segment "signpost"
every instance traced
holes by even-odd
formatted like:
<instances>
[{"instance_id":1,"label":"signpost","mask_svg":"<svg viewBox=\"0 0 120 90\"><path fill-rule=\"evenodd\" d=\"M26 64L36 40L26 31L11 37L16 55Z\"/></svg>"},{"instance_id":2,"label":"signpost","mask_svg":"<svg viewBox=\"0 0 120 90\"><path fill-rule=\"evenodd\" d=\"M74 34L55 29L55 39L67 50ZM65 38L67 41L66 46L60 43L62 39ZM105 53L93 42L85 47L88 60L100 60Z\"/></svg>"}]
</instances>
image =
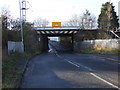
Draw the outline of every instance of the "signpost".
<instances>
[{"instance_id":1,"label":"signpost","mask_svg":"<svg viewBox=\"0 0 120 90\"><path fill-rule=\"evenodd\" d=\"M61 22L52 22L52 27L61 27Z\"/></svg>"}]
</instances>

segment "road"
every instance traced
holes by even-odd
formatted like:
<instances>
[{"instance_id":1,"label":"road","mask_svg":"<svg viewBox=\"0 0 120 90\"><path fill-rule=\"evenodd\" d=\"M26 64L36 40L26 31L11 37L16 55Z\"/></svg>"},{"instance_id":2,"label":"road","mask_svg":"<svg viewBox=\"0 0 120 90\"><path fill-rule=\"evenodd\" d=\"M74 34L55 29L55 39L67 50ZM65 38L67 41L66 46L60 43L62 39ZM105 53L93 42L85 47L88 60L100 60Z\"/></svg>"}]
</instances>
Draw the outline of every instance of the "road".
<instances>
[{"instance_id":1,"label":"road","mask_svg":"<svg viewBox=\"0 0 120 90\"><path fill-rule=\"evenodd\" d=\"M68 48L61 45L60 42L54 41L49 40L49 45L48 43L49 48L58 52L67 52L65 51L70 52L71 50L71 48Z\"/></svg>"},{"instance_id":2,"label":"road","mask_svg":"<svg viewBox=\"0 0 120 90\"><path fill-rule=\"evenodd\" d=\"M22 88L118 88L118 62L114 61L107 60L99 57L102 57L94 54L85 54L67 53L61 53L55 52L53 53L47 53L41 54L37 56L30 60L28 67L25 73L21 87ZM117 60L117 57L116 58Z\"/></svg>"}]
</instances>

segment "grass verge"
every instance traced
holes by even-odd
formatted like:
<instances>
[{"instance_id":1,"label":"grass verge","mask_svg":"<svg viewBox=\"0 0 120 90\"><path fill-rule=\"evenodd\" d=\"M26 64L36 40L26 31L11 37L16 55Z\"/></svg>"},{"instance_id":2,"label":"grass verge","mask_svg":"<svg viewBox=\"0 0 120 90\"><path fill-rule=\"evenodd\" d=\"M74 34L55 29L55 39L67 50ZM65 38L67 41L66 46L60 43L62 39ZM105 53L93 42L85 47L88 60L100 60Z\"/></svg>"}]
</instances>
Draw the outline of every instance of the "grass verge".
<instances>
[{"instance_id":1,"label":"grass verge","mask_svg":"<svg viewBox=\"0 0 120 90\"><path fill-rule=\"evenodd\" d=\"M39 54L39 52L35 52L37 53L21 53L23 54L18 53L14 53L9 56L6 58L2 60L2 88L16 88L16 87L19 82L19 80L22 74L25 63L26 61L27 63L27 59L28 60L33 56L37 54Z\"/></svg>"}]
</instances>

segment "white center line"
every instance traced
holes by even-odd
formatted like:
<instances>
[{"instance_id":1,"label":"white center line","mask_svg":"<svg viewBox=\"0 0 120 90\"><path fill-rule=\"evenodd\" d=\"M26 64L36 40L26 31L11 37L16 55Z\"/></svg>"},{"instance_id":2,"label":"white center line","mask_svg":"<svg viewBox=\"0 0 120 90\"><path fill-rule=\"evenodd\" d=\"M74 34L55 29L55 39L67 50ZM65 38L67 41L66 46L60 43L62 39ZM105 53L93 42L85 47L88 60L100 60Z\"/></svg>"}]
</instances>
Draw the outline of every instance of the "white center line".
<instances>
[{"instance_id":1,"label":"white center line","mask_svg":"<svg viewBox=\"0 0 120 90\"><path fill-rule=\"evenodd\" d=\"M94 71L94 70L86 66L79 63L75 62L76 64L90 71Z\"/></svg>"},{"instance_id":2,"label":"white center line","mask_svg":"<svg viewBox=\"0 0 120 90\"><path fill-rule=\"evenodd\" d=\"M105 80L93 73L90 73L91 75L104 82L115 88L116 88L120 89L119 87Z\"/></svg>"},{"instance_id":3,"label":"white center line","mask_svg":"<svg viewBox=\"0 0 120 90\"><path fill-rule=\"evenodd\" d=\"M90 68L84 65L80 64L76 62L72 62L66 59L63 59L66 61L71 64L77 66L75 67L80 67L80 66L88 70L89 70L91 75L102 81L115 88L120 89L119 87L111 83L104 79L93 73L91 71L95 71ZM56 54L60 59L61 57L61 56L57 54ZM119 64L120 64L120 63L119 62Z\"/></svg>"},{"instance_id":4,"label":"white center line","mask_svg":"<svg viewBox=\"0 0 120 90\"><path fill-rule=\"evenodd\" d=\"M70 61L66 60L68 62L76 66L77 67L81 67L76 64Z\"/></svg>"}]
</instances>

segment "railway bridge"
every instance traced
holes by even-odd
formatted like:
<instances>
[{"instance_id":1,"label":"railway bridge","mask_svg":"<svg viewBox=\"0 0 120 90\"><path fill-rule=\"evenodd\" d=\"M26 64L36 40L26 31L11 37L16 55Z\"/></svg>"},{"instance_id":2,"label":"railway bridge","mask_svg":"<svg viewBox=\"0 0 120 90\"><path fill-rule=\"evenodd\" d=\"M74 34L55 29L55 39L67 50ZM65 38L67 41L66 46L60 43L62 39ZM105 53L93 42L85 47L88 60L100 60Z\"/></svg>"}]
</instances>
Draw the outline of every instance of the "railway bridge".
<instances>
[{"instance_id":1,"label":"railway bridge","mask_svg":"<svg viewBox=\"0 0 120 90\"><path fill-rule=\"evenodd\" d=\"M72 45L72 50L75 50L73 49L74 47L74 42L73 44L74 39L74 35L78 33L80 31L80 27L44 27L46 28L39 27L35 27L34 29L37 33L39 36L40 46L42 51L47 51L49 49L48 46L48 37L57 37L55 36L59 37L63 36L61 37L71 37Z\"/></svg>"}]
</instances>

